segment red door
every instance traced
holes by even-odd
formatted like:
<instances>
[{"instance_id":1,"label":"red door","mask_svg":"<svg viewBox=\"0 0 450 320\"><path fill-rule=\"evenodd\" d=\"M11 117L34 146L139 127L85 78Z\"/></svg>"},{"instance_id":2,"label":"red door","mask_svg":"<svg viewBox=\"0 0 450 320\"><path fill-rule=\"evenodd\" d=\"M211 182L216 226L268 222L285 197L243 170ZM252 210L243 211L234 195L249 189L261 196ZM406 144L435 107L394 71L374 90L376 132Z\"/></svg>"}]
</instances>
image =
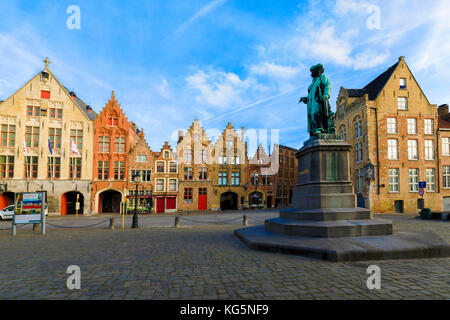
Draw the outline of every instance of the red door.
<instances>
[{"instance_id":1,"label":"red door","mask_svg":"<svg viewBox=\"0 0 450 320\"><path fill-rule=\"evenodd\" d=\"M167 204L166 202L167 209L176 209L176 198L174 197L169 197L171 198L167 198Z\"/></svg>"},{"instance_id":2,"label":"red door","mask_svg":"<svg viewBox=\"0 0 450 320\"><path fill-rule=\"evenodd\" d=\"M198 205L198 210L207 210L207 189L205 188L199 188Z\"/></svg>"},{"instance_id":3,"label":"red door","mask_svg":"<svg viewBox=\"0 0 450 320\"><path fill-rule=\"evenodd\" d=\"M165 199L163 198L157 198L157 203L156 208L157 206L156 210L157 209L156 213L164 213L165 209Z\"/></svg>"}]
</instances>

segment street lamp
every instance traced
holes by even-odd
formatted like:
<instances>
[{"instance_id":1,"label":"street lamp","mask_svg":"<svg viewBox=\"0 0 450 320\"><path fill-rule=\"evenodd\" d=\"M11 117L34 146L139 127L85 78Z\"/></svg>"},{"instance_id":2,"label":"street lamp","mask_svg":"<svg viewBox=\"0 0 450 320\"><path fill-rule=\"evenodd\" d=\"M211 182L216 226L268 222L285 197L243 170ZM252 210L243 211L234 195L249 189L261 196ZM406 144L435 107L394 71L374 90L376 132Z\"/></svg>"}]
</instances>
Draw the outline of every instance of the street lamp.
<instances>
[{"instance_id":1,"label":"street lamp","mask_svg":"<svg viewBox=\"0 0 450 320\"><path fill-rule=\"evenodd\" d=\"M137 194L138 196L138 191L139 183L141 182L141 178L140 174L137 173L132 176L132 179L135 184L136 183L135 202L135 208L133 217L132 222L132 228L138 228L138 222L137 207L137 203L138 199Z\"/></svg>"}]
</instances>

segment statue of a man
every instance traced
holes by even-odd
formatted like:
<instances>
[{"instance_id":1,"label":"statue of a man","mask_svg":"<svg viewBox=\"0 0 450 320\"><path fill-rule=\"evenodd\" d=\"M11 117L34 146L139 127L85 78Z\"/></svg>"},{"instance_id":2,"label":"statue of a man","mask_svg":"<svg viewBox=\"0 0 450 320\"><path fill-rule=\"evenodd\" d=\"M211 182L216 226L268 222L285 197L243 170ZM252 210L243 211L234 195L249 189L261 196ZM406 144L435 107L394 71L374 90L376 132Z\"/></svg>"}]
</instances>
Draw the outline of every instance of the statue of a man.
<instances>
[{"instance_id":1,"label":"statue of a man","mask_svg":"<svg viewBox=\"0 0 450 320\"><path fill-rule=\"evenodd\" d=\"M317 64L310 68L311 75L313 79L312 82L308 88L308 97L302 97L299 102L307 103L308 131L312 137L313 136L322 133L335 133L334 123L333 119L334 115L330 108L329 101L332 86L326 74L324 74L324 68L322 64Z\"/></svg>"}]
</instances>

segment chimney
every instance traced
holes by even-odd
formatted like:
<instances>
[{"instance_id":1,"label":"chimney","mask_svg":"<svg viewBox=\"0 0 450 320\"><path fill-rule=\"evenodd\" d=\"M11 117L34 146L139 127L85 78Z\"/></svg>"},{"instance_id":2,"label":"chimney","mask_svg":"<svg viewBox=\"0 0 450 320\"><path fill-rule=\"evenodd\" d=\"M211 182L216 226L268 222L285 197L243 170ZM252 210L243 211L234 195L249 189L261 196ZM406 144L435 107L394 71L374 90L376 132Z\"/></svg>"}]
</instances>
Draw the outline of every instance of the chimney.
<instances>
[{"instance_id":1,"label":"chimney","mask_svg":"<svg viewBox=\"0 0 450 320\"><path fill-rule=\"evenodd\" d=\"M438 107L438 115L444 115L448 113L449 111L449 106L447 104L443 104Z\"/></svg>"},{"instance_id":2,"label":"chimney","mask_svg":"<svg viewBox=\"0 0 450 320\"><path fill-rule=\"evenodd\" d=\"M178 143L182 140L184 136L184 132L183 130L179 130L178 133Z\"/></svg>"},{"instance_id":3,"label":"chimney","mask_svg":"<svg viewBox=\"0 0 450 320\"><path fill-rule=\"evenodd\" d=\"M241 140L244 141L245 137L245 127L241 127Z\"/></svg>"}]
</instances>

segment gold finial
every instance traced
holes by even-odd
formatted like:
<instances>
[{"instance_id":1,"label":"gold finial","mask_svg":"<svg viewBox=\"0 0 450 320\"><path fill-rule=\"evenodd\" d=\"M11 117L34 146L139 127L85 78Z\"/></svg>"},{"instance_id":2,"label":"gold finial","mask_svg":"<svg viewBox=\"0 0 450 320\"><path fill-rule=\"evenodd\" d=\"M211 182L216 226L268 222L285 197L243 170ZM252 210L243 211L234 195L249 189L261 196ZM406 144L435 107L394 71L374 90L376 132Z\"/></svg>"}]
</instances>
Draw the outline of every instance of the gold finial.
<instances>
[{"instance_id":1,"label":"gold finial","mask_svg":"<svg viewBox=\"0 0 450 320\"><path fill-rule=\"evenodd\" d=\"M52 62L50 61L49 60L47 56L46 59L42 62L45 62L46 66L46 68L48 68L50 63Z\"/></svg>"}]
</instances>

